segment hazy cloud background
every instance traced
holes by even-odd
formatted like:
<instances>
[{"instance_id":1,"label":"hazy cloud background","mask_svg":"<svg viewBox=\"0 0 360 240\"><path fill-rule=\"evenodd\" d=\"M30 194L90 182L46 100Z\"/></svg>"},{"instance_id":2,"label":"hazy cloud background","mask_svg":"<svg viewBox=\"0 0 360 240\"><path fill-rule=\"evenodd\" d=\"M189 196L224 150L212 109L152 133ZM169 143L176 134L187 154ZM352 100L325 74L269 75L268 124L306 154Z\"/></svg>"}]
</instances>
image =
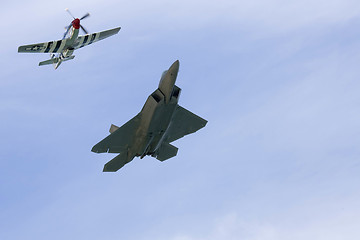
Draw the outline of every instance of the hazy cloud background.
<instances>
[{"instance_id":1,"label":"hazy cloud background","mask_svg":"<svg viewBox=\"0 0 360 240\"><path fill-rule=\"evenodd\" d=\"M2 2L0 25L3 33L0 48L1 57L0 106L1 121L0 182L0 239L166 239L177 240L224 239L269 240L302 239L351 240L360 235L360 196L359 191L360 149L359 77L360 43L360 3L356 1L283 1L279 0L237 1L95 1L39 1ZM101 172L104 164L115 155L109 154L94 154L89 149L107 135L111 123L122 125L140 110L148 95L156 88L161 75L177 58L181 61L177 84L183 89L179 104L210 121L205 128L176 142L178 156L163 163L152 158L136 159L115 174ZM71 19L64 10L67 6L78 17L89 11L92 16L81 23L90 31L94 32L121 26L119 34L76 52L74 61L63 63L56 72L50 67L37 67L38 62L49 58L46 54L18 54L16 48L20 45L59 39Z\"/></svg>"}]
</instances>

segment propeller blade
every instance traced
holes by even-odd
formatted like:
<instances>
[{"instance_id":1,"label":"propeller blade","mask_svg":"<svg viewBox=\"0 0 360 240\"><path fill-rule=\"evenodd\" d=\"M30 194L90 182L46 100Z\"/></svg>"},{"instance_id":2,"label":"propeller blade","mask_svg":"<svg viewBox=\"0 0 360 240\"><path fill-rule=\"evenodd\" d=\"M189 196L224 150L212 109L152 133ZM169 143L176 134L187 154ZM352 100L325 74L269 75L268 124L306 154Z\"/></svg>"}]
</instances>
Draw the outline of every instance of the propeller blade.
<instances>
[{"instance_id":1,"label":"propeller blade","mask_svg":"<svg viewBox=\"0 0 360 240\"><path fill-rule=\"evenodd\" d=\"M68 8L66 8L65 11L67 11L73 18L74 19L76 18L73 16Z\"/></svg>"},{"instance_id":2,"label":"propeller blade","mask_svg":"<svg viewBox=\"0 0 360 240\"><path fill-rule=\"evenodd\" d=\"M81 25L80 24L81 29L86 33L84 34L88 34L88 31Z\"/></svg>"},{"instance_id":3,"label":"propeller blade","mask_svg":"<svg viewBox=\"0 0 360 240\"><path fill-rule=\"evenodd\" d=\"M69 31L72 26L72 24L70 24L67 28L66 32L64 34L63 38L64 40Z\"/></svg>"},{"instance_id":4,"label":"propeller blade","mask_svg":"<svg viewBox=\"0 0 360 240\"><path fill-rule=\"evenodd\" d=\"M79 19L82 20L90 16L90 15L91 14L87 13L82 17Z\"/></svg>"}]
</instances>

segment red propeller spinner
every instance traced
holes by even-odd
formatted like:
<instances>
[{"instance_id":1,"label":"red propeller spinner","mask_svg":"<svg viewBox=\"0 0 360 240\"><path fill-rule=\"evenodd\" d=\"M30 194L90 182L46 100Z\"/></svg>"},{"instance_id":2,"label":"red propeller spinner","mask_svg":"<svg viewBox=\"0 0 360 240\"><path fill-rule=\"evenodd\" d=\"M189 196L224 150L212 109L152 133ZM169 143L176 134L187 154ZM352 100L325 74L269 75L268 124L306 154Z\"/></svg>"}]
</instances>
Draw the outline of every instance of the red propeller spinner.
<instances>
[{"instance_id":1,"label":"red propeller spinner","mask_svg":"<svg viewBox=\"0 0 360 240\"><path fill-rule=\"evenodd\" d=\"M80 27L80 20L81 19L77 18L72 21L72 25L74 29L79 29Z\"/></svg>"}]
</instances>

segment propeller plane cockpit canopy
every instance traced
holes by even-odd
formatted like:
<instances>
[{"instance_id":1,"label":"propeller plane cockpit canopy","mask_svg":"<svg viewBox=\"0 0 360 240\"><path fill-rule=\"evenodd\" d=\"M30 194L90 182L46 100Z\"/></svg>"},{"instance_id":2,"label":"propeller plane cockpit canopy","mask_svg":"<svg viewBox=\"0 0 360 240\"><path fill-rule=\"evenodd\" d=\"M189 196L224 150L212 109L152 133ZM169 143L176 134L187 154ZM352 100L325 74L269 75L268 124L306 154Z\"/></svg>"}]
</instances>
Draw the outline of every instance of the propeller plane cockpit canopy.
<instances>
[{"instance_id":1,"label":"propeller plane cockpit canopy","mask_svg":"<svg viewBox=\"0 0 360 240\"><path fill-rule=\"evenodd\" d=\"M38 66L53 64L55 69L57 69L63 61L67 61L72 59L76 56L73 55L74 50L87 46L93 43L104 39L113 35L117 34L121 28L119 27L95 33L89 34L88 31L79 23L83 20L91 15L87 12L83 17L79 18L75 18L68 9L65 10L73 17L73 21L67 27L62 39L60 40L41 43L20 46L17 51L20 53L50 53L51 58L48 60L40 62ZM85 35L79 37L79 33L80 27L85 34Z\"/></svg>"}]
</instances>

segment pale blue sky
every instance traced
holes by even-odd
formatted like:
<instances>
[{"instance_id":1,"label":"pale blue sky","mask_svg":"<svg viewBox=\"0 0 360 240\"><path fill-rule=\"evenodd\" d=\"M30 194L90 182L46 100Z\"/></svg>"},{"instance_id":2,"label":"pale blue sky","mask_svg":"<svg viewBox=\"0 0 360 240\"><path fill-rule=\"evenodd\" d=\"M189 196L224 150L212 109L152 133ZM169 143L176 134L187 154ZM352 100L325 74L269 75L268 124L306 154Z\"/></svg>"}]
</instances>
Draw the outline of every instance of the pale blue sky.
<instances>
[{"instance_id":1,"label":"pale blue sky","mask_svg":"<svg viewBox=\"0 0 360 240\"><path fill-rule=\"evenodd\" d=\"M0 128L0 239L32 239L45 240L81 239L94 240L103 239L218 240L222 239L267 240L310 239L323 240L354 240L360 235L360 146L360 70L360 2L353 0L284 1L280 0L230 1L96 1L38 1L3 2L0 11L0 26L3 33L0 48L1 57L0 106L1 121ZM121 125L140 111L147 97L157 86L161 75L176 59L180 59L180 70L176 84L183 89L179 104L210 121L205 128L174 143L180 149L176 157L162 163L153 158L136 159L116 173L102 173L103 165L115 155L91 153L92 146L105 137L111 124ZM56 72L50 67L38 67L38 62L48 58L47 54L18 54L16 48L20 45L59 39L71 19L64 10L67 6L78 17L90 11L91 17L81 23L91 32L122 26L120 34L75 52L75 60L63 64Z\"/></svg>"}]
</instances>

